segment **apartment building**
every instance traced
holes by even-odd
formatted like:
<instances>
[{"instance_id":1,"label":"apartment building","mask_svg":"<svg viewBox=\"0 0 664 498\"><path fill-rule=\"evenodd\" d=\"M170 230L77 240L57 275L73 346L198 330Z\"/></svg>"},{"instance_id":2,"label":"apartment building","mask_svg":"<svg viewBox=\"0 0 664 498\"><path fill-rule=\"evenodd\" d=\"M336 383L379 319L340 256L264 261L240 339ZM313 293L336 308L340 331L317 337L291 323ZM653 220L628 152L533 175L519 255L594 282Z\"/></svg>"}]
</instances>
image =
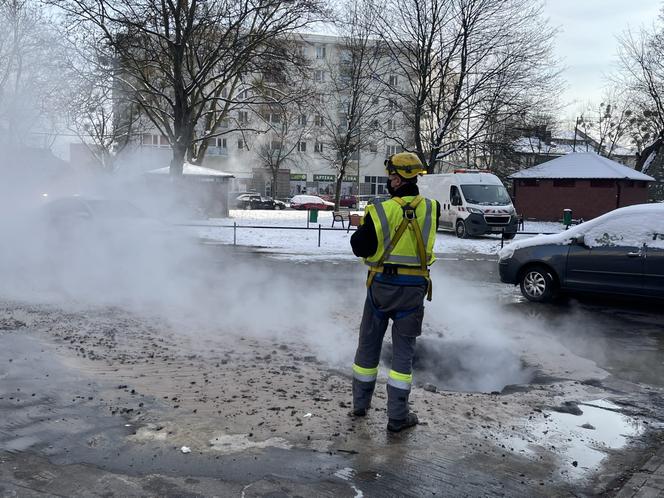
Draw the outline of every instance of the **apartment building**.
<instances>
[{"instance_id":1,"label":"apartment building","mask_svg":"<svg viewBox=\"0 0 664 498\"><path fill-rule=\"evenodd\" d=\"M346 54L339 36L328 34L300 34L296 44L299 55L311 64L303 81L281 81L278 74L270 71L254 75L237 92L233 100L239 102L222 122L215 137L209 139L202 166L230 173L235 177L233 190L251 189L280 199L301 193L318 194L334 194L341 154L335 144L337 132L342 133L349 126L344 93L335 94L333 82L342 81ZM384 169L385 157L402 150L394 136L406 137L413 132L405 129L394 106L395 97L383 91L371 95L370 107L374 110L369 124L357 127L363 135L359 148L352 153L341 186L342 195L364 194L383 194L387 178ZM133 165L143 171L169 164L171 155L167 137L153 131L147 125L130 154ZM278 102L277 95L283 84L300 85L306 95L304 104L285 106ZM373 74L377 85L386 82L388 88L397 88L406 81L386 63L381 74Z\"/></svg>"}]
</instances>

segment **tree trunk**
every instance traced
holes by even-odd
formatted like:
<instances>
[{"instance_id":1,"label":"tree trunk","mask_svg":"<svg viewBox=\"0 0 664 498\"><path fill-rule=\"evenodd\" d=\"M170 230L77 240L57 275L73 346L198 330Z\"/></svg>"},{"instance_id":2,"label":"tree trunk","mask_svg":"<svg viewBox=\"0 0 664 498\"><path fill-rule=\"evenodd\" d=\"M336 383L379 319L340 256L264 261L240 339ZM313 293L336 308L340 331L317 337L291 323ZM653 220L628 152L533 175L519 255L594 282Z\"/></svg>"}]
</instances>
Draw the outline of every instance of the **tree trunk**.
<instances>
[{"instance_id":1,"label":"tree trunk","mask_svg":"<svg viewBox=\"0 0 664 498\"><path fill-rule=\"evenodd\" d=\"M170 165L169 172L171 176L182 176L183 172L183 167L185 159L186 151L186 145L180 142L176 142L172 147L172 151L173 153Z\"/></svg>"}]
</instances>

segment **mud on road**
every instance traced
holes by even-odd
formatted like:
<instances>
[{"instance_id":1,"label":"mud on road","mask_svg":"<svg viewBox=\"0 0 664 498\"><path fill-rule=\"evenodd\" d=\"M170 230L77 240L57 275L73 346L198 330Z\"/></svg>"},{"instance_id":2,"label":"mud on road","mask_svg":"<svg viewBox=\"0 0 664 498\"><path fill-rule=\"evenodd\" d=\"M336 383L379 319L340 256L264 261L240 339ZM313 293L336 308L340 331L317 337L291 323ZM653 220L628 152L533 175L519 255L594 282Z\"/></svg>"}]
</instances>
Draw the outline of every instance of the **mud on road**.
<instances>
[{"instance_id":1,"label":"mud on road","mask_svg":"<svg viewBox=\"0 0 664 498\"><path fill-rule=\"evenodd\" d=\"M613 379L589 365L580 370L554 370L544 362L523 365L532 382L491 392L457 392L434 385L431 376L412 390L412 406L424 423L411 432L391 436L385 430L385 386L379 386L373 408L366 420L349 419L350 378L344 369L319 359L311 347L286 336L270 339L222 327L202 336L165 321L116 307L69 307L3 302L0 314L0 459L0 495L219 496L307 495L332 496L540 496L606 493L619 486L622 477L641 462L656 442L661 391ZM339 310L339 319L354 322L357 310ZM437 349L423 339L429 362ZM573 352L549 351L573 357Z\"/></svg>"}]
</instances>

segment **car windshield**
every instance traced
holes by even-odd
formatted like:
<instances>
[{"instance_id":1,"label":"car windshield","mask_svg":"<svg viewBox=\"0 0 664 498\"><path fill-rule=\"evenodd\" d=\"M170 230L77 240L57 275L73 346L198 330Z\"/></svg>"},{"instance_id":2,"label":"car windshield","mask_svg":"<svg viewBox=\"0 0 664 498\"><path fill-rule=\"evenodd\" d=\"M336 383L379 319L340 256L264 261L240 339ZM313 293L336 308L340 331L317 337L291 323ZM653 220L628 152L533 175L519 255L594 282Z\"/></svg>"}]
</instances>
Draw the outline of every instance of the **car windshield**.
<instances>
[{"instance_id":1,"label":"car windshield","mask_svg":"<svg viewBox=\"0 0 664 498\"><path fill-rule=\"evenodd\" d=\"M462 185L461 187L464 197L468 203L480 205L507 205L511 203L510 197L503 185Z\"/></svg>"},{"instance_id":2,"label":"car windshield","mask_svg":"<svg viewBox=\"0 0 664 498\"><path fill-rule=\"evenodd\" d=\"M95 216L102 218L142 218L146 216L141 211L141 210L132 204L124 201L106 200L92 200L87 202L89 208Z\"/></svg>"}]
</instances>

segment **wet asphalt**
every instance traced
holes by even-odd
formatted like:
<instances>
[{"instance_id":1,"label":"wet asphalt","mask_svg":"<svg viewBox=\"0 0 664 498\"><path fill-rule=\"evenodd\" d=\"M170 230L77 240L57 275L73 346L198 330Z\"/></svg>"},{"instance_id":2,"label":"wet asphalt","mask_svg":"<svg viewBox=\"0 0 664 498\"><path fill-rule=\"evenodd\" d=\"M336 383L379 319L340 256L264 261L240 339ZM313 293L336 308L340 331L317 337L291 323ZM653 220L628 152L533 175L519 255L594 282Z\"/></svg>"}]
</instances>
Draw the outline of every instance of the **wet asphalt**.
<instances>
[{"instance_id":1,"label":"wet asphalt","mask_svg":"<svg viewBox=\"0 0 664 498\"><path fill-rule=\"evenodd\" d=\"M36 337L19 322L2 322L0 357L0 496L405 496L534 496L567 495L569 488L547 489L544 481L524 488L523 477L527 464L521 469L495 468L495 473L468 466L467 462L443 454L424 461L411 452L406 456L387 450L383 464L359 473L351 469L362 467L362 455L355 450L336 449L328 452L276 448L230 455L186 454L158 443L129 444L126 437L136 433L135 411L161 408L159 400L148 397L137 398L121 386L90 379L56 353L54 347ZM617 391L638 384L649 401L648 411L658 410L663 403L656 388L664 386L664 312L660 304L574 297L553 305L534 305L523 300L514 289L496 294L505 306L531 319L534 325L564 320L573 310L575 318L584 323L583 338L560 329L559 341L611 373L611 377L597 382L607 389ZM324 275L328 284L338 287L362 285L362 267L348 262L304 262L296 264L243 253L256 264L298 278L311 278L311 274ZM434 344L422 339L417 360L421 382L442 390L451 388L445 371L457 356L470 353L464 343L437 353ZM440 260L445 272L472 281L500 287L495 259L480 256L473 258L448 255ZM557 380L539 374L513 354L517 367L513 384L549 383ZM232 249L210 246L211 262L221 264ZM633 465L640 459L637 453L629 458ZM119 410L118 406L132 406L132 412ZM644 445L656 444L654 434ZM216 251L225 253L217 262ZM496 392L510 387L497 385ZM399 435L398 442L411 436ZM359 483L361 490L348 482ZM635 406L633 413L644 407Z\"/></svg>"}]
</instances>

